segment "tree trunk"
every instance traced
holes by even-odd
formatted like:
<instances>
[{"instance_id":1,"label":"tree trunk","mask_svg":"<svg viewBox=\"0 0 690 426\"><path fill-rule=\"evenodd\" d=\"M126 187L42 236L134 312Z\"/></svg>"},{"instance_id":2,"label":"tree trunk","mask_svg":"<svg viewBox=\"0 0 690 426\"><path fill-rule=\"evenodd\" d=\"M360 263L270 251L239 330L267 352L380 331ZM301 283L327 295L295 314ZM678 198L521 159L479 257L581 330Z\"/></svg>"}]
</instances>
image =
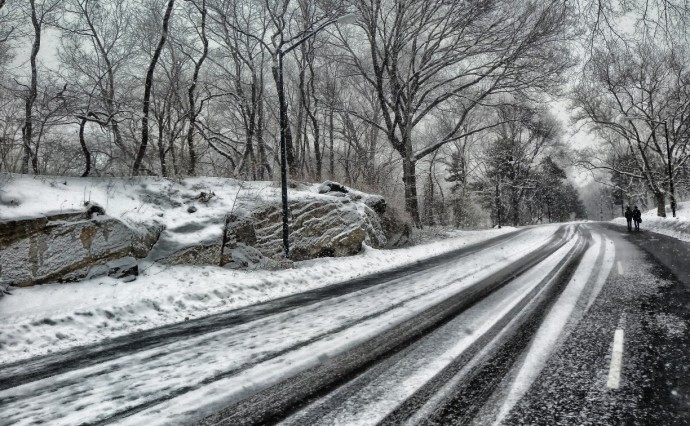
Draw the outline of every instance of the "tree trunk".
<instances>
[{"instance_id":1,"label":"tree trunk","mask_svg":"<svg viewBox=\"0 0 690 426\"><path fill-rule=\"evenodd\" d=\"M442 227L447 225L446 205L446 201L443 189L440 183L436 180L435 182L438 188L440 199L438 215L439 223Z\"/></svg>"},{"instance_id":2,"label":"tree trunk","mask_svg":"<svg viewBox=\"0 0 690 426\"><path fill-rule=\"evenodd\" d=\"M309 83L307 92L312 102L307 102L309 98L305 98L304 103L307 114L311 122L313 134L313 149L315 160L315 176L317 181L321 181L322 177L322 158L320 132L320 128L317 115L318 115L319 99L317 95L315 84L315 79L313 63L313 56L307 55L308 66L309 70ZM313 109L312 111L311 105L313 105Z\"/></svg>"},{"instance_id":3,"label":"tree trunk","mask_svg":"<svg viewBox=\"0 0 690 426\"><path fill-rule=\"evenodd\" d=\"M368 183L373 186L377 185L377 178L376 157L378 147L379 129L375 126L371 126L369 137L369 143L367 157ZM380 110L377 104L374 109L373 122L378 124L380 120Z\"/></svg>"},{"instance_id":4,"label":"tree trunk","mask_svg":"<svg viewBox=\"0 0 690 426\"><path fill-rule=\"evenodd\" d=\"M334 112L332 107L329 112L329 133L330 145L329 162L329 166L330 178L334 180L334 170L335 166L334 155Z\"/></svg>"},{"instance_id":5,"label":"tree trunk","mask_svg":"<svg viewBox=\"0 0 690 426\"><path fill-rule=\"evenodd\" d=\"M125 157L126 162L131 154L124 145L120 129L116 117L117 110L115 104L115 78L113 66L110 59L109 54L97 32L84 6L84 12L87 16L87 22L97 49L99 52L106 66L107 83L107 90L105 102L106 106L106 111L110 118L110 127L113 133L115 140L115 144L122 152Z\"/></svg>"},{"instance_id":6,"label":"tree trunk","mask_svg":"<svg viewBox=\"0 0 690 426\"><path fill-rule=\"evenodd\" d=\"M86 177L89 175L91 168L91 162L90 153L86 145L84 134L85 128L87 121L86 115L80 120L79 135L79 139L84 156L85 160L85 169L81 177Z\"/></svg>"},{"instance_id":7,"label":"tree trunk","mask_svg":"<svg viewBox=\"0 0 690 426\"><path fill-rule=\"evenodd\" d=\"M196 173L196 167L197 157L194 145L194 137L197 114L195 99L195 92L200 71L205 60L208 55L209 47L209 42L206 33L206 15L207 17L206 1L202 0L202 5L200 9L201 17L201 23L200 27L201 33L201 39L203 44L203 48L201 56L195 64L193 75L192 82L188 90L189 114L189 126L187 134L187 142L190 158L188 173L191 177Z\"/></svg>"},{"instance_id":8,"label":"tree trunk","mask_svg":"<svg viewBox=\"0 0 690 426\"><path fill-rule=\"evenodd\" d=\"M168 176L166 160L166 154L164 142L165 142L164 133L164 129L163 120L159 118L158 123L158 149L159 159L161 167L161 173L164 178Z\"/></svg>"},{"instance_id":9,"label":"tree trunk","mask_svg":"<svg viewBox=\"0 0 690 426\"><path fill-rule=\"evenodd\" d=\"M500 186L500 180L496 180L495 193L495 204L497 223L498 228L500 229L502 225L501 223L502 217L501 219L502 207L501 201Z\"/></svg>"},{"instance_id":10,"label":"tree trunk","mask_svg":"<svg viewBox=\"0 0 690 426\"><path fill-rule=\"evenodd\" d=\"M657 216L660 217L666 217L665 202L665 193L663 192L655 192L654 194L657 206Z\"/></svg>"},{"instance_id":11,"label":"tree trunk","mask_svg":"<svg viewBox=\"0 0 690 426\"><path fill-rule=\"evenodd\" d=\"M423 206L425 223L430 226L435 226L434 213L434 205L435 201L434 186L432 174L430 169L428 176L427 187Z\"/></svg>"},{"instance_id":12,"label":"tree trunk","mask_svg":"<svg viewBox=\"0 0 690 426\"><path fill-rule=\"evenodd\" d=\"M411 217L416 227L421 228L422 226L419 215L417 194L416 175L415 171L416 169L416 162L410 158L411 155L405 155L403 158L403 178L405 198L405 204L406 210Z\"/></svg>"},{"instance_id":13,"label":"tree trunk","mask_svg":"<svg viewBox=\"0 0 690 426\"><path fill-rule=\"evenodd\" d=\"M318 120L315 113L314 115L310 110L309 114L312 122L312 127L314 134L313 145L314 153L316 164L316 168L315 172L316 180L320 182L322 178L322 156L320 144L320 130ZM316 104L315 107L316 110Z\"/></svg>"},{"instance_id":14,"label":"tree trunk","mask_svg":"<svg viewBox=\"0 0 690 426\"><path fill-rule=\"evenodd\" d=\"M29 172L29 162L33 154L37 156L39 152L32 153L31 147L33 136L33 119L32 114L33 110L33 106L37 96L37 58L41 44L41 26L36 14L36 9L35 0L30 0L31 12L31 19L34 31L34 40L32 45L32 49L30 57L31 75L31 79L29 87L29 92L25 101L25 123L22 130L23 142L23 152L21 172L25 174Z\"/></svg>"},{"instance_id":15,"label":"tree trunk","mask_svg":"<svg viewBox=\"0 0 690 426\"><path fill-rule=\"evenodd\" d=\"M260 95L257 102L257 129L256 134L257 146L259 154L259 160L261 164L259 179L264 180L268 175L268 179L272 179L272 169L267 155L263 137L264 129L264 118L263 95L263 88L259 87ZM265 169L266 174L263 173Z\"/></svg>"},{"instance_id":16,"label":"tree trunk","mask_svg":"<svg viewBox=\"0 0 690 426\"><path fill-rule=\"evenodd\" d=\"M551 207L549 202L547 205L547 211L548 223L552 223L552 220Z\"/></svg>"},{"instance_id":17,"label":"tree trunk","mask_svg":"<svg viewBox=\"0 0 690 426\"><path fill-rule=\"evenodd\" d=\"M142 138L132 169L132 176L136 176L139 172L148 145L149 133L148 123L149 119L150 100L152 89L154 72L163 48L167 39L169 23L175 0L169 0L167 6L163 21L161 36L155 50L147 71L144 90L142 125Z\"/></svg>"},{"instance_id":18,"label":"tree trunk","mask_svg":"<svg viewBox=\"0 0 690 426\"><path fill-rule=\"evenodd\" d=\"M511 201L512 213L513 219L512 217L513 226L517 227L519 224L519 193L518 189L513 186L511 193Z\"/></svg>"},{"instance_id":19,"label":"tree trunk","mask_svg":"<svg viewBox=\"0 0 690 426\"><path fill-rule=\"evenodd\" d=\"M177 155L174 144L174 140L171 139L169 142L169 150L172 162L172 169L175 177L180 175L180 170L179 163L177 159Z\"/></svg>"},{"instance_id":20,"label":"tree trunk","mask_svg":"<svg viewBox=\"0 0 690 426\"><path fill-rule=\"evenodd\" d=\"M291 170L300 175L303 174L303 169L301 166L301 160L304 154L303 150L304 118L304 86L303 82L304 78L304 72L300 71L300 81L297 93L298 97L297 103L297 113L295 127L296 130L293 148L295 148L293 162L288 161Z\"/></svg>"}]
</instances>

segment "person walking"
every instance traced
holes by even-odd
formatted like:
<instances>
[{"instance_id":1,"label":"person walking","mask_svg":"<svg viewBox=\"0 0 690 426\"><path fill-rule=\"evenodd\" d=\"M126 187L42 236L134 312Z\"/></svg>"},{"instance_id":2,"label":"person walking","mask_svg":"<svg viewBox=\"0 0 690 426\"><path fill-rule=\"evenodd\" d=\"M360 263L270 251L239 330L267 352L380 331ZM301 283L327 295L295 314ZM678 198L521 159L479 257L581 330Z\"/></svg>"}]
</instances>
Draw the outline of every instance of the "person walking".
<instances>
[{"instance_id":1,"label":"person walking","mask_svg":"<svg viewBox=\"0 0 690 426\"><path fill-rule=\"evenodd\" d=\"M632 217L634 222L636 232L640 230L639 225L642 221L641 216L641 212L636 205L635 205L632 213Z\"/></svg>"},{"instance_id":2,"label":"person walking","mask_svg":"<svg viewBox=\"0 0 690 426\"><path fill-rule=\"evenodd\" d=\"M628 231L632 231L632 223L633 213L630 207L631 206L627 206L624 214L625 218L626 218Z\"/></svg>"}]
</instances>

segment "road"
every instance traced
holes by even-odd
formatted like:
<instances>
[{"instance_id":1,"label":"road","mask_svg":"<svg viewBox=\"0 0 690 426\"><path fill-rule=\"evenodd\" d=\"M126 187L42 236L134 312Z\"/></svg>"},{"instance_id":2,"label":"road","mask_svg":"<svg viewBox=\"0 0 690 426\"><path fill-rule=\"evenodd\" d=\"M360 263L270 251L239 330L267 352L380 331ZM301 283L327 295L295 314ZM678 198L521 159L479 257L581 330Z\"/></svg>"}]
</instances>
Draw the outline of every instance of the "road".
<instances>
[{"instance_id":1,"label":"road","mask_svg":"<svg viewBox=\"0 0 690 426\"><path fill-rule=\"evenodd\" d=\"M645 231L634 233L610 224L587 223L526 228L413 265L238 310L125 336L99 344L0 367L0 424L197 424L201 425L280 424L685 424L690 423L690 332L690 244Z\"/></svg>"}]
</instances>

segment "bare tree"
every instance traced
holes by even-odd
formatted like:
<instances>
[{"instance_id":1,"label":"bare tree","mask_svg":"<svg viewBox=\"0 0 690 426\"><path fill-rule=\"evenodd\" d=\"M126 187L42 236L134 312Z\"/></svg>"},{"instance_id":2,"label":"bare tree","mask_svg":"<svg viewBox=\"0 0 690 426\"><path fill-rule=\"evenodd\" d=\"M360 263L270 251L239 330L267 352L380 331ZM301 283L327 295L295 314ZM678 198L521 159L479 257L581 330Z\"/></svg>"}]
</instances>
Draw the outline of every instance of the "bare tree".
<instances>
[{"instance_id":1,"label":"bare tree","mask_svg":"<svg viewBox=\"0 0 690 426\"><path fill-rule=\"evenodd\" d=\"M38 63L37 59L41 46L41 36L45 25L50 24L60 4L59 0L29 0L28 5L23 6L25 14L30 19L33 32L33 37L31 51L29 59L30 69L30 74L29 83L22 86L27 90L24 99L25 106L24 110L25 116L24 121L24 125L22 129L23 150L21 173L29 173L29 162L32 161L34 173L38 173L36 158L37 160L38 151L36 147L32 147L33 143L34 118L33 113L34 104L38 95L37 89L38 85Z\"/></svg>"},{"instance_id":2,"label":"bare tree","mask_svg":"<svg viewBox=\"0 0 690 426\"><path fill-rule=\"evenodd\" d=\"M6 0L0 0L0 69L11 60L10 41L18 34L16 22L18 17L18 10L16 3L6 4Z\"/></svg>"},{"instance_id":3,"label":"bare tree","mask_svg":"<svg viewBox=\"0 0 690 426\"><path fill-rule=\"evenodd\" d=\"M191 59L194 64L192 79L187 91L188 111L188 126L186 140L189 151L189 166L187 171L189 175L194 175L196 171L197 155L194 145L194 137L196 130L196 122L200 111L197 105L197 87L201 69L209 53L209 40L207 36L207 18L208 12L206 0L190 0L190 2L199 14L200 16L198 25L194 26L202 45L201 53L198 59L191 58L191 54L185 52Z\"/></svg>"},{"instance_id":4,"label":"bare tree","mask_svg":"<svg viewBox=\"0 0 690 426\"><path fill-rule=\"evenodd\" d=\"M92 0L68 0L64 6L64 18L61 23L62 37L59 57L63 66L64 81L69 81L73 92L78 91L83 102L79 112L80 135L84 136L87 121L98 124L100 128L111 132L117 153L109 153L111 158L116 157L120 168L135 156L125 141L119 124L123 119L123 105L116 90L118 77L126 61L134 56L127 37L131 37L131 17L126 0L117 0L108 3L96 2Z\"/></svg>"},{"instance_id":5,"label":"bare tree","mask_svg":"<svg viewBox=\"0 0 690 426\"><path fill-rule=\"evenodd\" d=\"M149 138L149 117L150 103L154 74L157 63L167 39L170 20L173 10L175 0L168 0L162 23L162 27L159 40L155 49L147 70L144 86L144 95L143 99L141 141L132 168L132 175L135 176L139 173L140 168L148 146Z\"/></svg>"},{"instance_id":6,"label":"bare tree","mask_svg":"<svg viewBox=\"0 0 690 426\"><path fill-rule=\"evenodd\" d=\"M570 11L566 1L537 2L455 1L429 1L413 0L390 2L374 0L356 2L360 20L358 25L366 40L366 49L355 43L356 37L341 33L342 44L351 56L351 66L357 69L377 94L384 123L380 128L402 160L406 208L418 225L419 221L415 163L449 143L493 126L496 123L487 123L466 133L462 132L464 122L474 109L490 101L492 95L551 85L568 64L562 45ZM416 128L433 124L433 113L443 109L455 109L457 118L450 131L424 147L414 142Z\"/></svg>"},{"instance_id":7,"label":"bare tree","mask_svg":"<svg viewBox=\"0 0 690 426\"><path fill-rule=\"evenodd\" d=\"M625 144L625 150L635 162L636 172L624 170L601 159L586 159L580 163L590 169L606 169L617 174L643 179L656 199L658 216L665 217L665 187L671 183L674 175L686 166L690 153L688 146L688 133L690 129L690 99L687 92L688 72L688 63L677 61L677 53L674 48L668 49L650 42L633 40L625 44L610 41L605 49L597 49L589 63L583 80L576 89L574 101L579 110L578 119L590 123L603 139Z\"/></svg>"}]
</instances>

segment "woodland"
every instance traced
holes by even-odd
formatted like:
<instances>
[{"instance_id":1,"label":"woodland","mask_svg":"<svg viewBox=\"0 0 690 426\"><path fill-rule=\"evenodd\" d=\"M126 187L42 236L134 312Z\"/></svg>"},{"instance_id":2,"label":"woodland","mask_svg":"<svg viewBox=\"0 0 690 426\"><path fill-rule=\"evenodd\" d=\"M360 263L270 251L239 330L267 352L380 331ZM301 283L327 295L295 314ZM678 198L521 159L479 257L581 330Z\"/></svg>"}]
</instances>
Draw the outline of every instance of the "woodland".
<instances>
[{"instance_id":1,"label":"woodland","mask_svg":"<svg viewBox=\"0 0 690 426\"><path fill-rule=\"evenodd\" d=\"M665 204L687 195L690 124L690 64L686 26L690 5L680 0L108 0L0 0L0 173L105 177L158 176L171 179L199 176L228 177L244 181L280 179L280 110L286 111L285 145L289 179L315 183L328 179L387 197L388 203L415 226L444 225L462 228L540 223L585 218L588 213L573 176L585 173L596 183L596 194L611 205L634 203L659 206L659 215L665 215Z\"/></svg>"}]
</instances>

